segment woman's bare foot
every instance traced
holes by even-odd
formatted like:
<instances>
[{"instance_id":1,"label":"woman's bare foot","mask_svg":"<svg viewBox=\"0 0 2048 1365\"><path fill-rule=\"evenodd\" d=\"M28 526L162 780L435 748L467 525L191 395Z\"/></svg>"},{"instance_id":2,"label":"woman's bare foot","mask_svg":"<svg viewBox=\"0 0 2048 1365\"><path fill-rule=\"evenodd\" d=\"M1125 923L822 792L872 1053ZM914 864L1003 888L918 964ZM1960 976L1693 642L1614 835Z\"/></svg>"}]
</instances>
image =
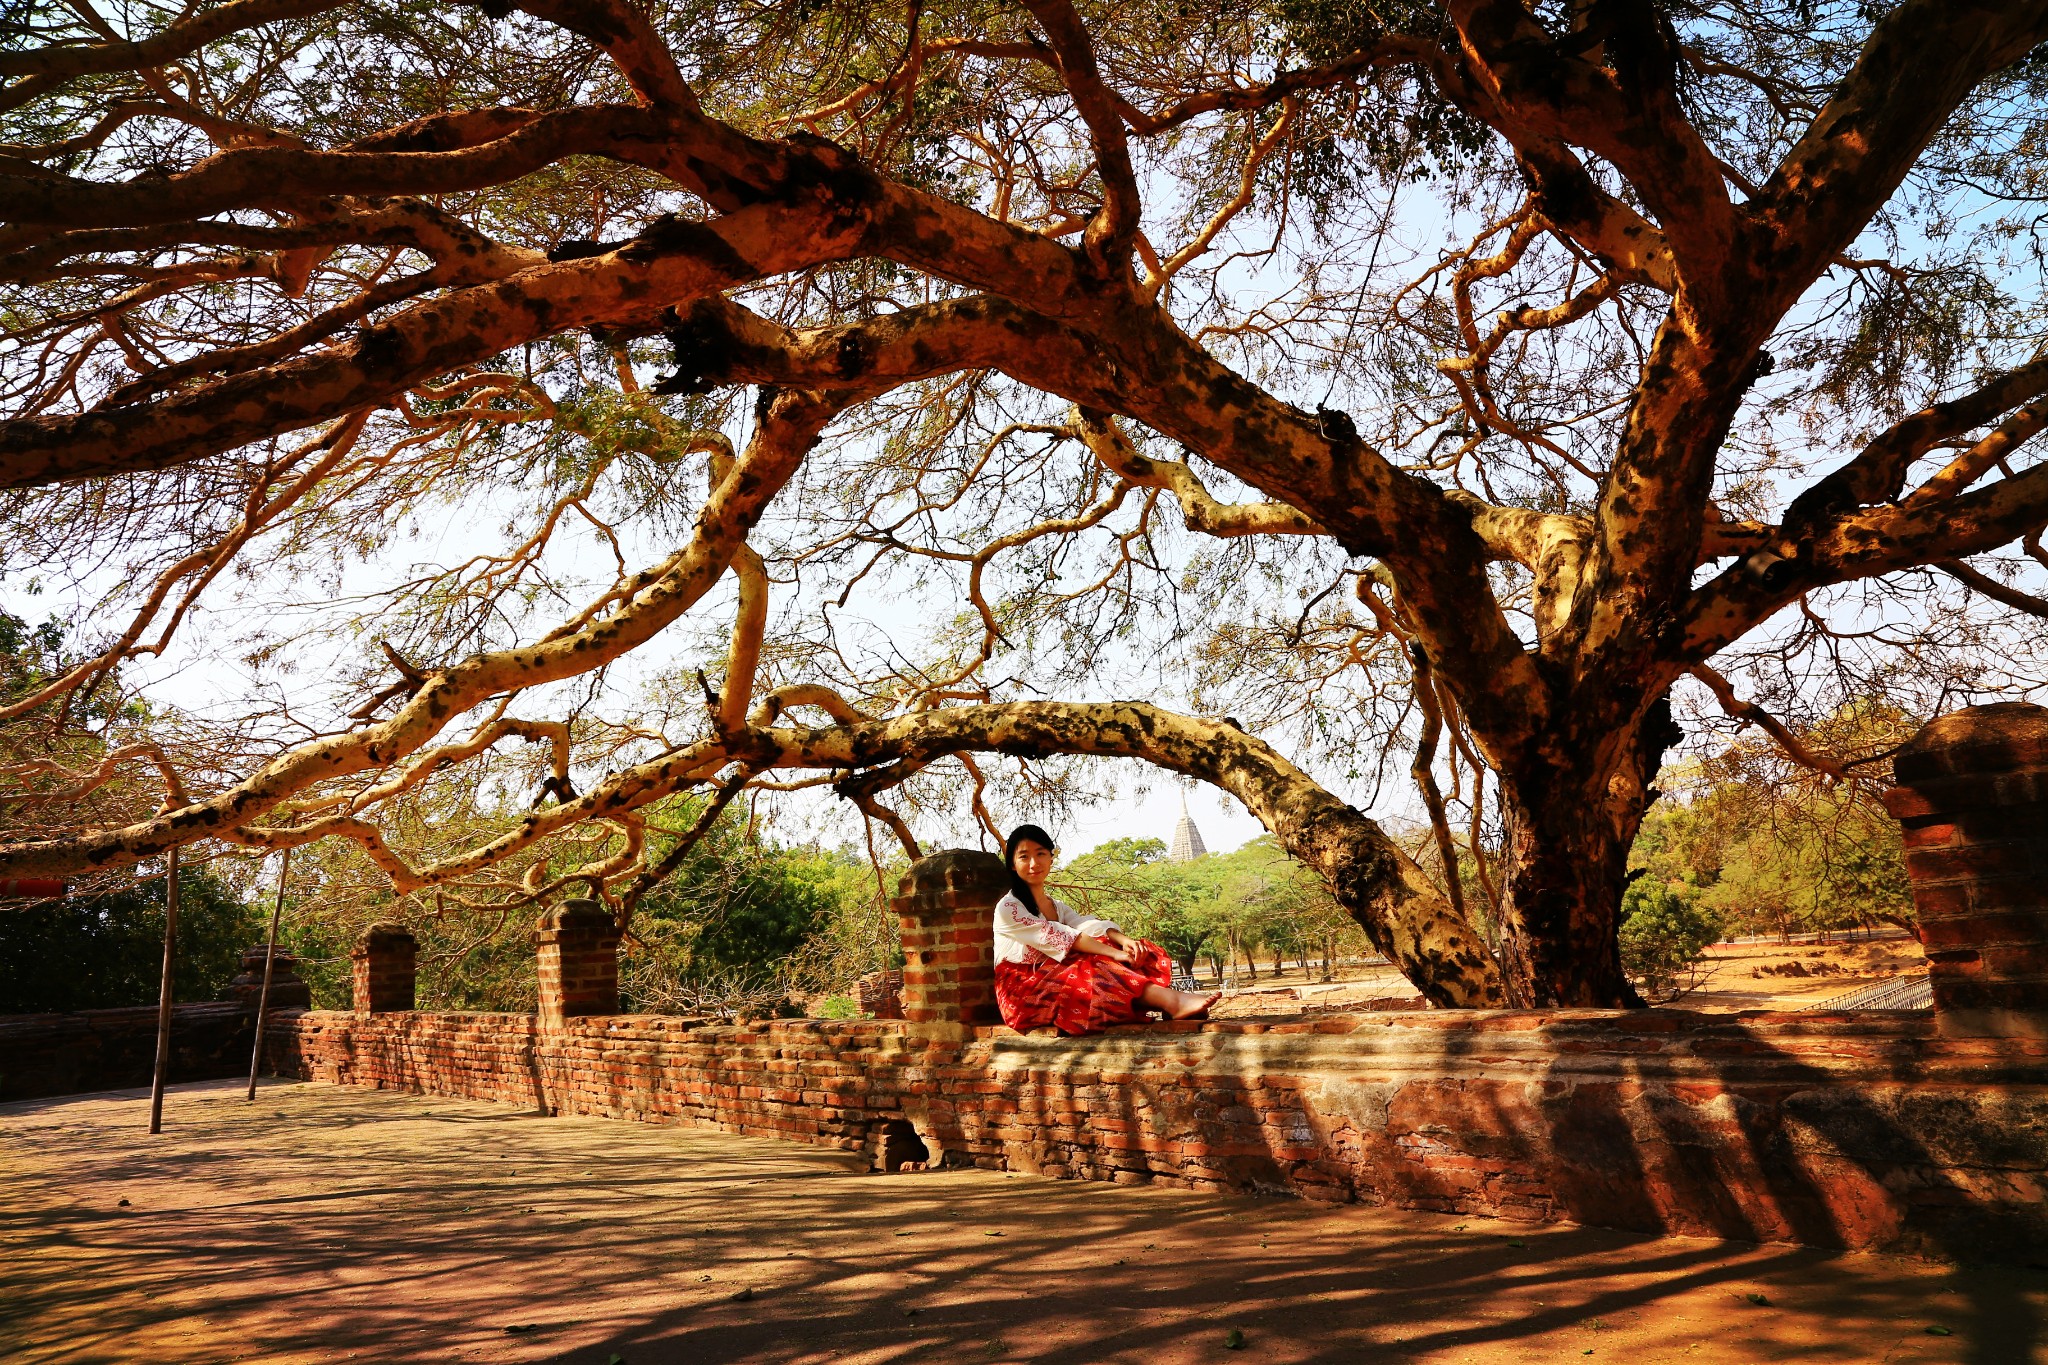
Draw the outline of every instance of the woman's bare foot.
<instances>
[{"instance_id":1,"label":"woman's bare foot","mask_svg":"<svg viewBox=\"0 0 2048 1365\"><path fill-rule=\"evenodd\" d=\"M1177 1004L1167 1012L1173 1020L1189 1020L1206 1018L1210 1009L1221 997L1222 992L1218 991L1204 998L1199 998L1189 993L1180 992Z\"/></svg>"}]
</instances>

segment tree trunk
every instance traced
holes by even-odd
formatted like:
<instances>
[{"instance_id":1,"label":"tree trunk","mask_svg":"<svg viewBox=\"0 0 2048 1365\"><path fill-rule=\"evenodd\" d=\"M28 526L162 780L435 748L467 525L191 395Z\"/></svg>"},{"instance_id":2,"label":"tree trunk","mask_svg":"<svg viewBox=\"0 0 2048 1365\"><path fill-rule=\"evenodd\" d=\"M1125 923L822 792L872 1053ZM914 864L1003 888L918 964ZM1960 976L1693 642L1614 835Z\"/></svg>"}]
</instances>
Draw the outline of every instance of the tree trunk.
<instances>
[{"instance_id":1,"label":"tree trunk","mask_svg":"<svg viewBox=\"0 0 2048 1365\"><path fill-rule=\"evenodd\" d=\"M1505 987L1512 1006L1523 1008L1579 1007L1640 1008L1646 1004L1622 971L1617 934L1628 856L1654 791L1649 784L1668 745L1678 737L1665 700L1651 704L1627 743L1576 736L1553 739L1547 751L1567 757L1542 771L1505 774L1504 790L1509 825L1504 864L1505 899L1500 952Z\"/></svg>"},{"instance_id":2,"label":"tree trunk","mask_svg":"<svg viewBox=\"0 0 2048 1365\"><path fill-rule=\"evenodd\" d=\"M1508 911L1504 918L1501 953L1510 1002L1520 1008L1639 1006L1643 1003L1621 971L1617 936L1619 907L1634 830L1616 831L1598 811L1589 812L1576 801L1556 801L1543 810L1517 810L1508 842L1506 876Z\"/></svg>"}]
</instances>

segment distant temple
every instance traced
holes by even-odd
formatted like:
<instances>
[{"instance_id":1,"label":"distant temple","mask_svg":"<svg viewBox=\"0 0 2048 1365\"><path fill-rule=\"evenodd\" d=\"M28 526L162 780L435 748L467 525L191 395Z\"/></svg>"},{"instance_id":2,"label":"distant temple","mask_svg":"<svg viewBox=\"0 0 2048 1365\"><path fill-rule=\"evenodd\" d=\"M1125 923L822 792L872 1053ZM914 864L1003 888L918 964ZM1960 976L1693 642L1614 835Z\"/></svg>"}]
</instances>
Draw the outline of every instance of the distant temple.
<instances>
[{"instance_id":1,"label":"distant temple","mask_svg":"<svg viewBox=\"0 0 2048 1365\"><path fill-rule=\"evenodd\" d=\"M1175 863L1191 862L1206 855L1207 851L1202 837L1187 809L1184 796L1182 812L1174 834L1168 858Z\"/></svg>"}]
</instances>

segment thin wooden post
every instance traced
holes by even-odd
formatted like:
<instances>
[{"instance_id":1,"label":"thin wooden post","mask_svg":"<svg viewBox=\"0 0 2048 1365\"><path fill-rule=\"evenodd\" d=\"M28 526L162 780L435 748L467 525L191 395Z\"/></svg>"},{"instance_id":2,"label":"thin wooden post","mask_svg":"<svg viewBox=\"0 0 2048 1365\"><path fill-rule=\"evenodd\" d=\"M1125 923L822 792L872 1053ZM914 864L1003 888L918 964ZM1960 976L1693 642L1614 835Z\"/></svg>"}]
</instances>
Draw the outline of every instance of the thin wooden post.
<instances>
[{"instance_id":1,"label":"thin wooden post","mask_svg":"<svg viewBox=\"0 0 2048 1365\"><path fill-rule=\"evenodd\" d=\"M283 852L274 908L267 941L264 970L255 1017L254 1039L246 1099L252 1103L255 1097L263 1043L263 1027L272 978L276 945L292 850L288 845Z\"/></svg>"},{"instance_id":2,"label":"thin wooden post","mask_svg":"<svg viewBox=\"0 0 2048 1365\"><path fill-rule=\"evenodd\" d=\"M169 1054L169 1039L173 1002L173 980L176 928L179 905L179 848L174 845L168 855L166 918L155 1062L153 1073L149 1132L160 1133L163 1095Z\"/></svg>"}]
</instances>

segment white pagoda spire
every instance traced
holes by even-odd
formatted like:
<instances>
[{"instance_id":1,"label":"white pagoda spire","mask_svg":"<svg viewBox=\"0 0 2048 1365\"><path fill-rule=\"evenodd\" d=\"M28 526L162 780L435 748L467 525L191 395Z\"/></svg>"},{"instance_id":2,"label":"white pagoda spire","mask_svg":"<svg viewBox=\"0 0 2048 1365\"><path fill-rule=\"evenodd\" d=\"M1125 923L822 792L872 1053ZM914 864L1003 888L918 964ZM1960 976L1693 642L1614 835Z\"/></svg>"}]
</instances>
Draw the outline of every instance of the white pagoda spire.
<instances>
[{"instance_id":1,"label":"white pagoda spire","mask_svg":"<svg viewBox=\"0 0 2048 1365\"><path fill-rule=\"evenodd\" d=\"M1188 811L1186 797L1183 793L1181 815L1175 830L1169 853L1169 860L1178 863L1190 862L1205 856L1207 852L1203 839Z\"/></svg>"}]
</instances>

